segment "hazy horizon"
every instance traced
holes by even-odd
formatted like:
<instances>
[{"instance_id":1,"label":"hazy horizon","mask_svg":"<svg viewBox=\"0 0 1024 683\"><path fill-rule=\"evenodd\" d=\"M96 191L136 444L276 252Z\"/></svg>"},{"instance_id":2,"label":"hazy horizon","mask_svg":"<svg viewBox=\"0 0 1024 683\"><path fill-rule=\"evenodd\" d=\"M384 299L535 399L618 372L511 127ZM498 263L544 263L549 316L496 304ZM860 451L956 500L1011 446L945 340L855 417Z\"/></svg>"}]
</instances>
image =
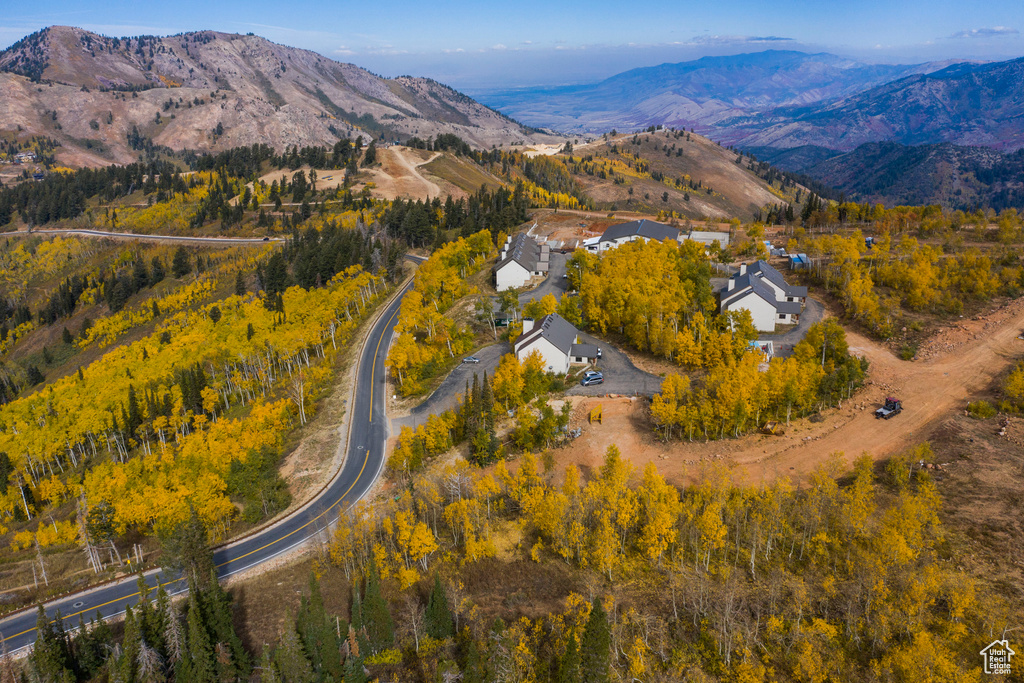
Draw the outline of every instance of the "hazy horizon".
<instances>
[{"instance_id":1,"label":"hazy horizon","mask_svg":"<svg viewBox=\"0 0 1024 683\"><path fill-rule=\"evenodd\" d=\"M995 61L1024 56L1024 7L1016 0L995 0L979 6L910 0L895 7L880 0L864 0L822 10L802 0L786 0L766 6L753 0L726 0L713 6L688 6L658 0L640 14L624 14L621 6L602 0L588 5L585 13L563 3L522 2L512 7L497 8L459 0L444 0L429 6L397 0L386 0L371 7L352 4L324 13L323 5L302 0L285 5L267 2L203 4L189 0L171 6L141 5L120 0L90 7L64 0L36 4L40 11L0 18L0 46L5 48L30 33L50 25L70 25L111 36L164 35L200 30L256 34L285 45L313 50L336 61L351 62L386 77L407 74L427 77L470 91L594 82L629 69L715 56L779 49L831 53L864 62L905 64L952 59Z\"/></svg>"}]
</instances>

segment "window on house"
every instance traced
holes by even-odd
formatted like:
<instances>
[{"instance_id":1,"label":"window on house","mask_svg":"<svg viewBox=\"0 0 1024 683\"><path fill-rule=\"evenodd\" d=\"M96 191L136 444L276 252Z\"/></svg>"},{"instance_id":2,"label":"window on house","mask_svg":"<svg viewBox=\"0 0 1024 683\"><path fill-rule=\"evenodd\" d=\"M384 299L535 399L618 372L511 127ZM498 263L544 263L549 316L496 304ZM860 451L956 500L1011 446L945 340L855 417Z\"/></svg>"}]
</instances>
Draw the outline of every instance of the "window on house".
<instances>
[{"instance_id":1,"label":"window on house","mask_svg":"<svg viewBox=\"0 0 1024 683\"><path fill-rule=\"evenodd\" d=\"M779 314L778 317L781 320L785 320L786 316L785 314Z\"/></svg>"}]
</instances>

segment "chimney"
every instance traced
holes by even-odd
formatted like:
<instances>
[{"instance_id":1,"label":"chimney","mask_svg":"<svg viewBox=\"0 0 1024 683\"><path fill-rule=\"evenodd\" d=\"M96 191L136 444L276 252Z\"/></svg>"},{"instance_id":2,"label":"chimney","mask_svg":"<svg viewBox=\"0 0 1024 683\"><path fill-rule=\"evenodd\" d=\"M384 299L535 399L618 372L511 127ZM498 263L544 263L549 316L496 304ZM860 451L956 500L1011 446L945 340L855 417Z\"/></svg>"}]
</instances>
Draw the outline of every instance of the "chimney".
<instances>
[{"instance_id":1,"label":"chimney","mask_svg":"<svg viewBox=\"0 0 1024 683\"><path fill-rule=\"evenodd\" d=\"M732 291L735 287L735 279L733 278L729 278L728 280L727 287L727 291Z\"/></svg>"},{"instance_id":2,"label":"chimney","mask_svg":"<svg viewBox=\"0 0 1024 683\"><path fill-rule=\"evenodd\" d=\"M532 330L534 326L534 318L523 318L522 322L523 324L522 334L526 334Z\"/></svg>"},{"instance_id":3,"label":"chimney","mask_svg":"<svg viewBox=\"0 0 1024 683\"><path fill-rule=\"evenodd\" d=\"M746 264L742 264L740 265L739 274L741 276L746 274L747 265Z\"/></svg>"}]
</instances>

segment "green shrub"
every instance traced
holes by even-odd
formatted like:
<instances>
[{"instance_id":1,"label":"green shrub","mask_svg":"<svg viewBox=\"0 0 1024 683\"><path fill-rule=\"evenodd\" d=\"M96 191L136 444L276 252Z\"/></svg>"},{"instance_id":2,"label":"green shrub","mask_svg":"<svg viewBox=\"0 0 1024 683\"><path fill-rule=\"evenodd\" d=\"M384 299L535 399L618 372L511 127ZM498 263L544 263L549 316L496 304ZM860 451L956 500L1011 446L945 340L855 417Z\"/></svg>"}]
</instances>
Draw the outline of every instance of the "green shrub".
<instances>
[{"instance_id":1,"label":"green shrub","mask_svg":"<svg viewBox=\"0 0 1024 683\"><path fill-rule=\"evenodd\" d=\"M987 419L995 416L997 413L996 409L991 404L984 400L980 400L972 403L968 403L967 409L970 416L976 419Z\"/></svg>"}]
</instances>

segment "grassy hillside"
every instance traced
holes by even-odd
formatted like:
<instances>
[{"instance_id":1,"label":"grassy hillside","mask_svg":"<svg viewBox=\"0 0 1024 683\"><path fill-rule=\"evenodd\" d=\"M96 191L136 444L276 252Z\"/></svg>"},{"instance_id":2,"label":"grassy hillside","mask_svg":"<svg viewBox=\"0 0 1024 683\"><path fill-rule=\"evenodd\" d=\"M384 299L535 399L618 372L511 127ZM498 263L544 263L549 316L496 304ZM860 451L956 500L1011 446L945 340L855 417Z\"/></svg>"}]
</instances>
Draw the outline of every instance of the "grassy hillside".
<instances>
[{"instance_id":1,"label":"grassy hillside","mask_svg":"<svg viewBox=\"0 0 1024 683\"><path fill-rule=\"evenodd\" d=\"M610 135L588 144L577 145L570 155L559 155L568 165L586 192L600 209L640 211L649 213L670 212L689 218L734 218L748 219L766 206L794 201L796 186L787 183L783 188L781 177L776 175L770 183L737 162L737 155L702 136L682 131L660 130L632 135Z\"/></svg>"}]
</instances>

